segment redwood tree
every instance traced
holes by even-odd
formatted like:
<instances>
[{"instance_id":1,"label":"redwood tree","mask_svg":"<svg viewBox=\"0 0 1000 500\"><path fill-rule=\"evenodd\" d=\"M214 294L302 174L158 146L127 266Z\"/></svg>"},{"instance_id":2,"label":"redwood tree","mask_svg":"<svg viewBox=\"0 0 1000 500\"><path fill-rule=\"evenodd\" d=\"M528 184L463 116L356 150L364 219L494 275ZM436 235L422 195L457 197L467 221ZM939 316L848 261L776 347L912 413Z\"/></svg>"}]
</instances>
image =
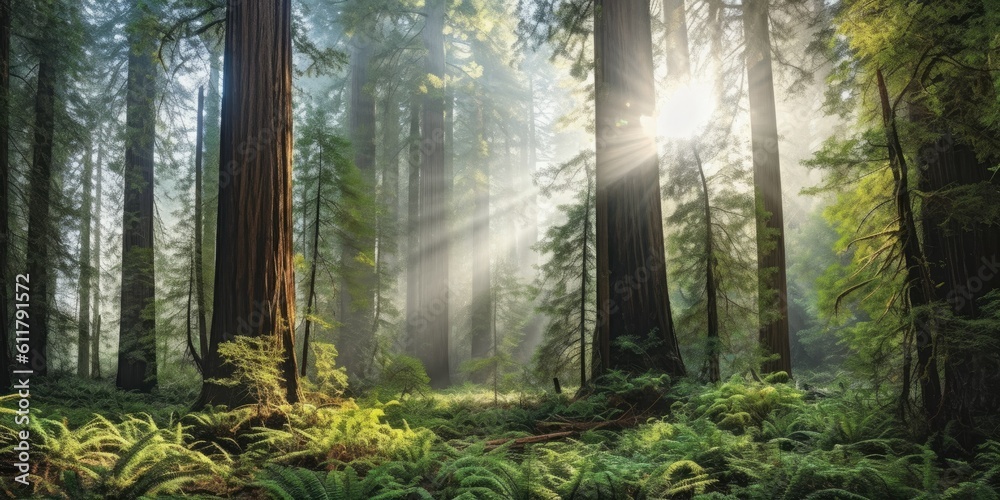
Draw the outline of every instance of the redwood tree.
<instances>
[{"instance_id":1,"label":"redwood tree","mask_svg":"<svg viewBox=\"0 0 1000 500\"><path fill-rule=\"evenodd\" d=\"M352 234L344 241L342 249L342 264L345 270L345 278L340 293L340 320L342 324L338 345L339 363L345 367L351 376L362 376L366 374L373 357L374 333L374 293L377 279L373 268L369 263L375 256L375 234ZM374 47L360 35L356 39L351 58L351 97L349 126L355 162L367 189L374 193L376 184L375 103L369 87L369 65ZM369 258L357 258L365 255Z\"/></svg>"},{"instance_id":2,"label":"redwood tree","mask_svg":"<svg viewBox=\"0 0 1000 500\"><path fill-rule=\"evenodd\" d=\"M7 268L9 260L9 173L8 146L9 108L8 104L9 94L10 0L0 0L0 197L2 201L0 205L0 283L3 283L0 292L0 367L0 391L4 391L11 385L8 337L7 292Z\"/></svg>"},{"instance_id":3,"label":"redwood tree","mask_svg":"<svg viewBox=\"0 0 1000 500\"><path fill-rule=\"evenodd\" d=\"M596 341L598 366L592 367L595 376L613 368L639 373L653 368L679 377L685 373L673 327L668 294L657 155L654 140L643 132L640 122L641 115L652 115L654 107L654 83L649 0L597 0L594 26L597 145L597 212L596 216L598 328Z\"/></svg>"},{"instance_id":4,"label":"redwood tree","mask_svg":"<svg viewBox=\"0 0 1000 500\"><path fill-rule=\"evenodd\" d=\"M420 288L418 317L409 319L417 322L417 350L430 378L432 387L441 388L450 386L449 355L449 242L450 178L446 174L444 137L445 139L445 108L443 83L445 74L444 35L443 35L446 0L427 0L426 5L426 24L423 30L423 39L427 52L427 73L434 78L426 84L427 90L423 97L421 140L422 161L420 171L420 194L419 243L421 248L419 279Z\"/></svg>"},{"instance_id":5,"label":"redwood tree","mask_svg":"<svg viewBox=\"0 0 1000 500\"><path fill-rule=\"evenodd\" d=\"M238 336L273 337L280 349L280 360L286 400L296 402L301 398L294 349L294 318L295 290L292 253L292 101L291 0L228 0L224 56L217 237L213 315L209 350L205 358L204 383L197 407L207 404L223 404L231 407L252 402L252 394L243 386L232 388L213 383L212 379L232 376L232 365L223 365L219 355L219 345Z\"/></svg>"},{"instance_id":6,"label":"redwood tree","mask_svg":"<svg viewBox=\"0 0 1000 500\"><path fill-rule=\"evenodd\" d=\"M137 11L129 32L128 74L126 88L126 112L125 161L123 174L124 192L121 280L121 316L119 334L118 368L115 385L120 389L148 392L155 386L157 369L154 307L155 289L153 238L154 212L154 152L156 111L155 96L156 64L153 59L153 52L156 48L155 39L148 34L150 18L148 13Z\"/></svg>"},{"instance_id":7,"label":"redwood tree","mask_svg":"<svg viewBox=\"0 0 1000 500\"><path fill-rule=\"evenodd\" d=\"M92 191L93 180L92 143L88 141L85 152L82 192L80 252L79 257L78 294L78 348L77 375L82 378L88 377L90 372L91 329L90 310L92 276L91 259Z\"/></svg>"},{"instance_id":8,"label":"redwood tree","mask_svg":"<svg viewBox=\"0 0 1000 500\"><path fill-rule=\"evenodd\" d=\"M760 346L768 354L777 354L779 358L763 363L761 370L766 373L781 371L791 374L791 369L786 282L786 271L781 184L773 76L771 60L767 0L744 0L743 22L746 45L746 64L748 81L754 181L757 200L757 238L759 289Z\"/></svg>"},{"instance_id":9,"label":"redwood tree","mask_svg":"<svg viewBox=\"0 0 1000 500\"><path fill-rule=\"evenodd\" d=\"M28 216L27 253L27 268L30 279L30 315L28 321L30 357L30 363L35 375L42 376L47 375L47 351L49 304L49 250L51 232L50 211L52 188L52 162L54 119L55 85L56 72L52 59L43 55L39 60L34 112L35 116L32 162L29 191L31 209Z\"/></svg>"}]
</instances>

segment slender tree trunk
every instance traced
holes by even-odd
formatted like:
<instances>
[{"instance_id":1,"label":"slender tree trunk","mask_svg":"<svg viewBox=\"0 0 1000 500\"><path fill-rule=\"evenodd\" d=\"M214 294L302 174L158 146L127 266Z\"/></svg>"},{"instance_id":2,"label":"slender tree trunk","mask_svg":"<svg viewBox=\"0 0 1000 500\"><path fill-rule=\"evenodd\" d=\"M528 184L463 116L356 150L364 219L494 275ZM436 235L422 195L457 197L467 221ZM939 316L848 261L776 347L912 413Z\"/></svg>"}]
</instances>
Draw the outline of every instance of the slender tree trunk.
<instances>
[{"instance_id":1,"label":"slender tree trunk","mask_svg":"<svg viewBox=\"0 0 1000 500\"><path fill-rule=\"evenodd\" d=\"M409 132L407 214L407 226L406 303L406 315L407 319L405 340L407 353L419 355L418 349L419 343L418 339L421 316L419 309L419 265L421 258L421 251L419 241L419 218L420 210L419 197L420 175L420 125L419 106L415 103L416 96L412 96L409 113Z\"/></svg>"},{"instance_id":2,"label":"slender tree trunk","mask_svg":"<svg viewBox=\"0 0 1000 500\"><path fill-rule=\"evenodd\" d=\"M90 359L91 363L90 374L92 378L98 379L102 378L101 365L101 307L102 301L101 284L102 217L101 219L103 198L102 192L103 182L103 143L98 142L96 170L96 191L94 201L94 259L92 276L93 280L93 305L91 337L91 352Z\"/></svg>"},{"instance_id":3,"label":"slender tree trunk","mask_svg":"<svg viewBox=\"0 0 1000 500\"><path fill-rule=\"evenodd\" d=\"M346 275L340 294L342 327L338 345L339 356L338 363L345 367L351 377L366 377L370 369L370 353L375 340L372 328L374 312L374 294L377 278L371 265L364 262L375 258L375 235L354 235L345 242L342 251L343 265ZM350 128L355 162L368 190L374 191L376 183L376 147L375 143L376 121L375 101L369 88L369 66L374 47L362 37L357 37L351 59L351 89ZM357 259L362 253L368 259ZM377 222L372 215L372 222Z\"/></svg>"},{"instance_id":4,"label":"slender tree trunk","mask_svg":"<svg viewBox=\"0 0 1000 500\"><path fill-rule=\"evenodd\" d=\"M713 238L710 194L703 166L697 146L692 143L692 151L699 172L704 198L704 203L706 266L706 297L707 331L706 362L703 371L705 377L711 382L717 382L721 379L719 358L720 354L720 339L717 298L718 294L718 288L715 273L717 265Z\"/></svg>"},{"instance_id":5,"label":"slender tree trunk","mask_svg":"<svg viewBox=\"0 0 1000 500\"><path fill-rule=\"evenodd\" d=\"M0 199L0 271L0 306L0 367L0 393L4 393L11 385L9 333L8 298L7 290L10 282L8 278L10 234L9 223L9 172L10 168L8 154L9 120L9 58L10 36L10 0L0 0Z\"/></svg>"},{"instance_id":6,"label":"slender tree trunk","mask_svg":"<svg viewBox=\"0 0 1000 500\"><path fill-rule=\"evenodd\" d=\"M317 175L317 182L315 206L315 217L313 226L311 263L307 299L307 306L303 338L302 357L300 369L300 375L306 378L307 371L312 322L311 315L315 315L315 293L316 277L318 266L318 244L321 221L320 217L322 201L322 175ZM322 152L320 152L320 159L319 172L322 173Z\"/></svg>"},{"instance_id":7,"label":"slender tree trunk","mask_svg":"<svg viewBox=\"0 0 1000 500\"><path fill-rule=\"evenodd\" d=\"M489 157L482 100L481 96L476 98L475 121L476 133L474 167L476 171L473 180L472 267L471 354L473 359L483 359L489 357L492 334L491 319L493 309L491 288L490 245L490 178Z\"/></svg>"},{"instance_id":8,"label":"slender tree trunk","mask_svg":"<svg viewBox=\"0 0 1000 500\"><path fill-rule=\"evenodd\" d=\"M595 63L597 146L597 278L599 366L592 367L595 377L614 368L636 373L654 369L678 376L685 373L673 327L668 294L657 155L654 140L643 132L639 116L654 114L652 46L648 0L597 0L595 27ZM646 345L642 352L630 349L619 340L627 339Z\"/></svg>"},{"instance_id":9,"label":"slender tree trunk","mask_svg":"<svg viewBox=\"0 0 1000 500\"><path fill-rule=\"evenodd\" d=\"M941 413L941 386L935 352L937 326L933 316L923 309L929 304L933 294L933 287L926 264L926 258L920 246L909 187L909 170L898 135L895 113L891 106L887 88L880 69L876 73L883 123L886 133L890 167L894 176L895 188L894 196L899 225L899 239L906 269L906 292L908 300L907 312L922 311L912 319L911 327L916 339L917 364L915 368L920 385L923 407L926 417L934 429L942 431ZM904 397L908 398L908 386L904 390Z\"/></svg>"},{"instance_id":10,"label":"slender tree trunk","mask_svg":"<svg viewBox=\"0 0 1000 500\"><path fill-rule=\"evenodd\" d=\"M215 270L214 303L209 350L205 358L204 384L196 408L212 403L233 407L248 403L259 403L246 386L226 387L208 381L213 378L226 378L232 376L232 367L223 364L217 347L239 335L274 338L279 350L281 372L287 400L294 403L301 398L295 352L294 329L295 282L292 254L292 87L291 0L230 0L227 7L220 157L218 235Z\"/></svg>"},{"instance_id":11,"label":"slender tree trunk","mask_svg":"<svg viewBox=\"0 0 1000 500\"><path fill-rule=\"evenodd\" d=\"M450 328L449 313L449 243L450 178L446 173L444 138L445 134L443 89L428 84L428 90L424 97L422 113L422 161L420 179L420 239L421 251L420 274L420 312L423 318L418 323L418 336L420 358L427 370L433 388L443 388L450 385L449 345ZM442 82L445 76L444 35L445 0L428 0L426 4L426 24L423 30L424 43L427 50L427 73Z\"/></svg>"},{"instance_id":12,"label":"slender tree trunk","mask_svg":"<svg viewBox=\"0 0 1000 500\"><path fill-rule=\"evenodd\" d=\"M580 316L579 332L580 340L580 388L585 387L587 380L586 345L587 341L586 320L587 288L589 281L589 277L588 260L589 238L591 220L590 217L590 206L592 201L593 191L593 184L588 171L587 180L587 189L584 203L585 208L584 224L582 238L582 257L579 312Z\"/></svg>"},{"instance_id":13,"label":"slender tree trunk","mask_svg":"<svg viewBox=\"0 0 1000 500\"><path fill-rule=\"evenodd\" d=\"M516 195L529 194L525 202L525 229L520 232L518 258L520 274L530 283L536 277L537 254L534 248L538 241L538 213L537 192L534 185L534 179L537 164L534 85L532 75L528 74L527 126L522 136L522 153L523 163ZM530 316L523 329L524 334L518 350L522 362L529 362L535 350L542 340L545 316L537 312L538 298L532 304Z\"/></svg>"},{"instance_id":14,"label":"slender tree trunk","mask_svg":"<svg viewBox=\"0 0 1000 500\"><path fill-rule=\"evenodd\" d=\"M92 199L93 175L92 144L89 140L85 152L82 190L81 227L78 288L79 293L78 300L78 350L77 375L82 378L88 377L90 373L91 323L90 317L91 309L90 304L92 279L91 252Z\"/></svg>"},{"instance_id":15,"label":"slender tree trunk","mask_svg":"<svg viewBox=\"0 0 1000 500\"><path fill-rule=\"evenodd\" d=\"M27 249L27 268L30 279L30 294L28 328L30 335L28 344L31 368L36 376L46 376L48 371L47 342L49 327L49 298L50 274L49 249L52 245L52 231L50 219L55 88L56 71L50 58L44 56L39 60L36 97L32 165L30 177L30 207L28 219Z\"/></svg>"},{"instance_id":16,"label":"slender tree trunk","mask_svg":"<svg viewBox=\"0 0 1000 500\"><path fill-rule=\"evenodd\" d=\"M155 94L156 67L153 60L154 40L138 32L131 35L128 59L128 76L126 90L126 132L125 145L123 231L121 309L118 362L116 385L120 390L150 392L157 384L157 352L154 305L155 296L154 257L154 151L156 115Z\"/></svg>"},{"instance_id":17,"label":"slender tree trunk","mask_svg":"<svg viewBox=\"0 0 1000 500\"><path fill-rule=\"evenodd\" d=\"M208 282L203 285L206 325L211 326L211 307L214 302L211 278L214 276L214 268L217 231L216 225L218 214L219 172L221 92L221 44L213 44L210 49L209 80L205 98L203 148L203 202L202 206L203 242L203 268L202 275L210 278Z\"/></svg>"},{"instance_id":18,"label":"slender tree trunk","mask_svg":"<svg viewBox=\"0 0 1000 500\"><path fill-rule=\"evenodd\" d=\"M765 362L761 368L764 373L783 371L791 375L791 368L786 281L786 271L781 182L773 76L771 63L767 0L745 0L743 18L746 47L746 63L748 78L754 183L757 201L758 290L758 306L760 317L760 346L768 354L778 354L778 359Z\"/></svg>"},{"instance_id":19,"label":"slender tree trunk","mask_svg":"<svg viewBox=\"0 0 1000 500\"><path fill-rule=\"evenodd\" d=\"M204 213L203 178L204 121L204 88L200 86L198 95L197 128L195 163L194 251L194 267L195 295L197 312L199 346L199 364L208 350L208 331L205 307L204 264L203 253L204 249L203 234ZM200 365L199 371L204 370Z\"/></svg>"}]
</instances>

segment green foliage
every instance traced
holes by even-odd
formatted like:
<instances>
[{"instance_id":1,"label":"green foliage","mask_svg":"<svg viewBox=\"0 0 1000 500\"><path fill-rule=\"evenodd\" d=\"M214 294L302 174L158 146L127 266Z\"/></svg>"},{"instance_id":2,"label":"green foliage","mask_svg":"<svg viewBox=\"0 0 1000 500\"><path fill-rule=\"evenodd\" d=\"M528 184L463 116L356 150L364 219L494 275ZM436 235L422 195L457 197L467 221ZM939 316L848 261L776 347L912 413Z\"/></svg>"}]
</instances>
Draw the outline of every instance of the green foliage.
<instances>
[{"instance_id":1,"label":"green foliage","mask_svg":"<svg viewBox=\"0 0 1000 500\"><path fill-rule=\"evenodd\" d=\"M433 498L423 488L399 484L393 476L378 468L372 470L362 479L350 465L342 470L331 470L325 474L301 468L292 468L270 465L257 476L252 486L263 488L275 499L288 500L310 499L317 500L386 500L400 498L415 498L428 499Z\"/></svg>"},{"instance_id":2,"label":"green foliage","mask_svg":"<svg viewBox=\"0 0 1000 500\"><path fill-rule=\"evenodd\" d=\"M289 422L280 429L255 427L246 437L250 444L247 452L253 456L275 463L313 466L346 464L356 460L389 459L407 450L409 446L416 445L429 438L425 431L414 431L404 424L403 429L395 428L383 422L384 412L381 408L360 408L353 404L348 403L340 407L314 407L310 405L302 405L289 414Z\"/></svg>"},{"instance_id":3,"label":"green foliage","mask_svg":"<svg viewBox=\"0 0 1000 500\"><path fill-rule=\"evenodd\" d=\"M765 420L774 415L785 413L800 406L802 401L802 393L784 384L756 383L746 383L735 376L727 382L691 398L689 406L695 418L706 417L718 424L720 428L731 430L738 433L747 432L751 427L760 429Z\"/></svg>"},{"instance_id":4,"label":"green foliage","mask_svg":"<svg viewBox=\"0 0 1000 500\"><path fill-rule=\"evenodd\" d=\"M348 378L345 368L336 366L337 350L333 344L318 342L310 342L314 355L313 359L316 370L315 383L310 385L310 389L328 398L339 398L343 396L348 387Z\"/></svg>"},{"instance_id":5,"label":"green foliage","mask_svg":"<svg viewBox=\"0 0 1000 500\"><path fill-rule=\"evenodd\" d=\"M429 384L430 380L422 363L414 357L398 354L387 359L381 369L378 381L372 393L379 399L385 400L417 394L424 395L429 391Z\"/></svg>"},{"instance_id":6,"label":"green foliage","mask_svg":"<svg viewBox=\"0 0 1000 500\"><path fill-rule=\"evenodd\" d=\"M273 408L286 403L282 386L284 382L280 369L280 363L282 356L276 341L273 337L260 337L236 336L235 340L218 344L218 353L224 364L232 366L233 372L231 376L220 379L213 379L212 383L237 388L234 390L248 390L257 405L259 414L264 408Z\"/></svg>"}]
</instances>

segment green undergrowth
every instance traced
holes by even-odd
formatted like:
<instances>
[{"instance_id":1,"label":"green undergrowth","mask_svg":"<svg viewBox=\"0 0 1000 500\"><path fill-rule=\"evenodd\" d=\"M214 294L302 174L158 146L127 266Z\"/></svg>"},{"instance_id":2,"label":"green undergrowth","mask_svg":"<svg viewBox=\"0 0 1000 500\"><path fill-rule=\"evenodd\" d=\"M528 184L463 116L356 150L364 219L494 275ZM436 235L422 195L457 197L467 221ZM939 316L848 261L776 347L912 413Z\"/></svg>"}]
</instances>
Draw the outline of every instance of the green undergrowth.
<instances>
[{"instance_id":1,"label":"green undergrowth","mask_svg":"<svg viewBox=\"0 0 1000 500\"><path fill-rule=\"evenodd\" d=\"M610 499L623 498L925 499L1000 498L1000 441L989 441L963 454L940 455L863 392L831 391L805 393L779 376L760 382L737 377L713 386L652 376L632 378L617 376L597 382L604 387L579 400L567 394L509 393L495 397L491 389L468 385L442 392L418 391L383 400L384 392L354 400L281 406L263 421L256 408L213 408L185 414L179 406L153 409L150 398L169 401L169 393L150 396L122 395L99 382L80 382L68 377L48 382L31 422L32 466L29 490L13 482L6 462L0 492L9 497L68 498L136 498L161 496L315 499ZM6 396L0 405L0 447L4 456L14 456L13 399ZM519 443L515 439L553 433L561 434L534 443ZM666 410L639 413L640 400ZM56 405L55 394L64 394L65 406ZM122 412L100 412L101 403Z\"/></svg>"}]
</instances>

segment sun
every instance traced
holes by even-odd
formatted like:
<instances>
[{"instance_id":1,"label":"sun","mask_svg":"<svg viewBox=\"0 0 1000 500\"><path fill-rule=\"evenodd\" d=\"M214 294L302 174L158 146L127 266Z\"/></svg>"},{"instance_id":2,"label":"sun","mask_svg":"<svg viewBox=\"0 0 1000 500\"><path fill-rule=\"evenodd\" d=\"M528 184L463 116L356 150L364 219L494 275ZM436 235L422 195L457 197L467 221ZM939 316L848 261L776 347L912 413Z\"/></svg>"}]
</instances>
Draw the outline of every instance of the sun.
<instances>
[{"instance_id":1,"label":"sun","mask_svg":"<svg viewBox=\"0 0 1000 500\"><path fill-rule=\"evenodd\" d=\"M703 82L695 82L677 88L664 99L653 117L642 116L642 123L647 134L656 137L663 137L675 139L691 139L701 133L710 120L715 109L716 104L711 85Z\"/></svg>"}]
</instances>

